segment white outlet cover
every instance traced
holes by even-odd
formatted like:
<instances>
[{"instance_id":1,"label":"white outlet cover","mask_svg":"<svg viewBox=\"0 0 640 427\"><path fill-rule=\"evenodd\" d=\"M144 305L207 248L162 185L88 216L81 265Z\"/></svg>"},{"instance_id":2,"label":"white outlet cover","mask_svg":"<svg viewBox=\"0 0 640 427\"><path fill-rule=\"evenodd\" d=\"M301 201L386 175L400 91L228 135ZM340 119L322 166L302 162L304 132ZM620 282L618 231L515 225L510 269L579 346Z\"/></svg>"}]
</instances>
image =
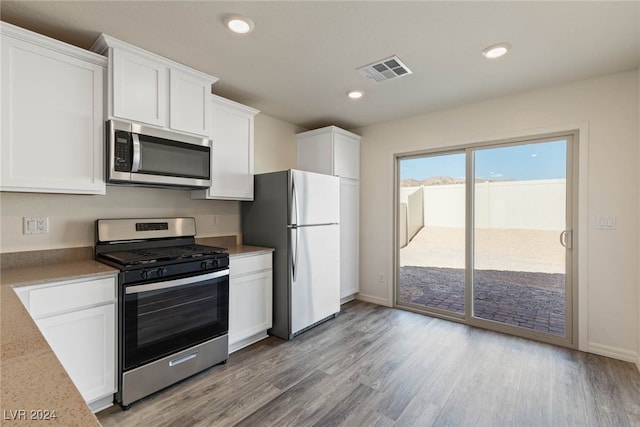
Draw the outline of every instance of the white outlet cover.
<instances>
[{"instance_id":1,"label":"white outlet cover","mask_svg":"<svg viewBox=\"0 0 640 427\"><path fill-rule=\"evenodd\" d=\"M23 235L40 234L48 234L48 217L23 217Z\"/></svg>"}]
</instances>

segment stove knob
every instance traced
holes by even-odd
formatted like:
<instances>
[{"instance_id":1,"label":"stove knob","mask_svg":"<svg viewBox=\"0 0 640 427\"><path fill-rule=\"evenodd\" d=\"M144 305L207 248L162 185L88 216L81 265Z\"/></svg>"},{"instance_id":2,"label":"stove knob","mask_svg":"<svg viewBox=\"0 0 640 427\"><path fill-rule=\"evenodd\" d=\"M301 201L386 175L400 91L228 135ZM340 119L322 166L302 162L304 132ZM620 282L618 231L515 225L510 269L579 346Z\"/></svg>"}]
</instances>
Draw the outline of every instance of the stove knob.
<instances>
[{"instance_id":1,"label":"stove knob","mask_svg":"<svg viewBox=\"0 0 640 427\"><path fill-rule=\"evenodd\" d=\"M204 260L201 264L201 268L202 270L206 270L208 267L206 260L205 262Z\"/></svg>"},{"instance_id":2,"label":"stove knob","mask_svg":"<svg viewBox=\"0 0 640 427\"><path fill-rule=\"evenodd\" d=\"M140 274L141 278L144 280L146 280L148 277L148 272L146 270L142 270Z\"/></svg>"},{"instance_id":3,"label":"stove knob","mask_svg":"<svg viewBox=\"0 0 640 427\"><path fill-rule=\"evenodd\" d=\"M157 271L157 275L158 277L162 277L167 273L167 269L165 268L159 268Z\"/></svg>"},{"instance_id":4,"label":"stove knob","mask_svg":"<svg viewBox=\"0 0 640 427\"><path fill-rule=\"evenodd\" d=\"M213 259L212 262L212 266L214 267L218 267L219 265L219 260L217 259Z\"/></svg>"}]
</instances>

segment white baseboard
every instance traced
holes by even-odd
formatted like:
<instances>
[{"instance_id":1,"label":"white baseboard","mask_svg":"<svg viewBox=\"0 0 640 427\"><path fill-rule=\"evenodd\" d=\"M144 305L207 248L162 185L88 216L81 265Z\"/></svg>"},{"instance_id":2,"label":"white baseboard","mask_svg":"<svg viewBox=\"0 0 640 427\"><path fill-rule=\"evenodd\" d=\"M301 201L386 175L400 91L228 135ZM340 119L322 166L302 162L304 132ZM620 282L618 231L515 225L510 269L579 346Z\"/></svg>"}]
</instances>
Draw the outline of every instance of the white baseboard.
<instances>
[{"instance_id":1,"label":"white baseboard","mask_svg":"<svg viewBox=\"0 0 640 427\"><path fill-rule=\"evenodd\" d=\"M114 405L114 395L112 394L107 396L100 398L88 403L89 408L91 409L94 414L101 411Z\"/></svg>"},{"instance_id":2,"label":"white baseboard","mask_svg":"<svg viewBox=\"0 0 640 427\"><path fill-rule=\"evenodd\" d=\"M636 364L640 371L640 356L635 352L618 348L600 344L594 343L588 343L587 350L588 352L632 363Z\"/></svg>"},{"instance_id":3,"label":"white baseboard","mask_svg":"<svg viewBox=\"0 0 640 427\"><path fill-rule=\"evenodd\" d=\"M267 331L263 331L246 338L233 343L229 345L229 349L228 350L229 354L230 354L243 348L253 344L264 339L268 337Z\"/></svg>"},{"instance_id":4,"label":"white baseboard","mask_svg":"<svg viewBox=\"0 0 640 427\"><path fill-rule=\"evenodd\" d=\"M360 293L358 293L356 297L357 300L359 300L379 305L388 307L392 307L393 306L390 302L385 299Z\"/></svg>"},{"instance_id":5,"label":"white baseboard","mask_svg":"<svg viewBox=\"0 0 640 427\"><path fill-rule=\"evenodd\" d=\"M354 294L347 296L341 299L340 303L341 305L354 300L356 299L357 294Z\"/></svg>"}]
</instances>

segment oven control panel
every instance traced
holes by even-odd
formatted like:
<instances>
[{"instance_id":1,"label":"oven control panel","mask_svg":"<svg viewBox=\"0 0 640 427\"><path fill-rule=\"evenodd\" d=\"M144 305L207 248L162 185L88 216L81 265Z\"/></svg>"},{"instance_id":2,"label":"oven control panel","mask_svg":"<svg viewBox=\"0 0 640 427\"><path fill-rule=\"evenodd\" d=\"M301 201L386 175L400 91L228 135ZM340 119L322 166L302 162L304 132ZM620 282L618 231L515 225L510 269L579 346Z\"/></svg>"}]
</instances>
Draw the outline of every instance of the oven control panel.
<instances>
[{"instance_id":1,"label":"oven control panel","mask_svg":"<svg viewBox=\"0 0 640 427\"><path fill-rule=\"evenodd\" d=\"M193 260L186 262L179 263L173 262L167 262L162 265L149 265L144 268L137 268L122 272L122 284L128 285L161 280L167 280L176 277L186 275L225 269L229 267L229 259L228 254L219 254L221 255L197 261Z\"/></svg>"},{"instance_id":2,"label":"oven control panel","mask_svg":"<svg viewBox=\"0 0 640 427\"><path fill-rule=\"evenodd\" d=\"M168 272L169 271L165 268L158 268L154 269L145 269L140 272L141 279L146 280L160 278L164 277Z\"/></svg>"},{"instance_id":3,"label":"oven control panel","mask_svg":"<svg viewBox=\"0 0 640 427\"><path fill-rule=\"evenodd\" d=\"M229 258L227 257L221 257L219 258L209 259L205 261L202 261L200 266L201 270L205 270L218 269L225 267L228 267L229 263Z\"/></svg>"}]
</instances>

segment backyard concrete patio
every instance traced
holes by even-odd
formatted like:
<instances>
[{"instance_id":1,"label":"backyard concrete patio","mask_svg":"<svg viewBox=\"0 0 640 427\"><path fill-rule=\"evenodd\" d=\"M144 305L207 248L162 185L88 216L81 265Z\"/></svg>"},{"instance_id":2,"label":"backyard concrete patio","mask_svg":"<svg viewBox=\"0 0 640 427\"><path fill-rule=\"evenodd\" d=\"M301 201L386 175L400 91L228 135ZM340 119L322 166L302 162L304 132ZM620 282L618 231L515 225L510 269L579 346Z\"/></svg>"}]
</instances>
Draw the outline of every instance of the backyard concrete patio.
<instances>
[{"instance_id":1,"label":"backyard concrete patio","mask_svg":"<svg viewBox=\"0 0 640 427\"><path fill-rule=\"evenodd\" d=\"M495 229L477 229L475 239L474 289L474 315L480 318L562 336L565 331L565 302L564 249L559 243L559 232L551 231ZM400 302L407 303L464 314L464 230L459 228L425 227L400 251Z\"/></svg>"}]
</instances>

